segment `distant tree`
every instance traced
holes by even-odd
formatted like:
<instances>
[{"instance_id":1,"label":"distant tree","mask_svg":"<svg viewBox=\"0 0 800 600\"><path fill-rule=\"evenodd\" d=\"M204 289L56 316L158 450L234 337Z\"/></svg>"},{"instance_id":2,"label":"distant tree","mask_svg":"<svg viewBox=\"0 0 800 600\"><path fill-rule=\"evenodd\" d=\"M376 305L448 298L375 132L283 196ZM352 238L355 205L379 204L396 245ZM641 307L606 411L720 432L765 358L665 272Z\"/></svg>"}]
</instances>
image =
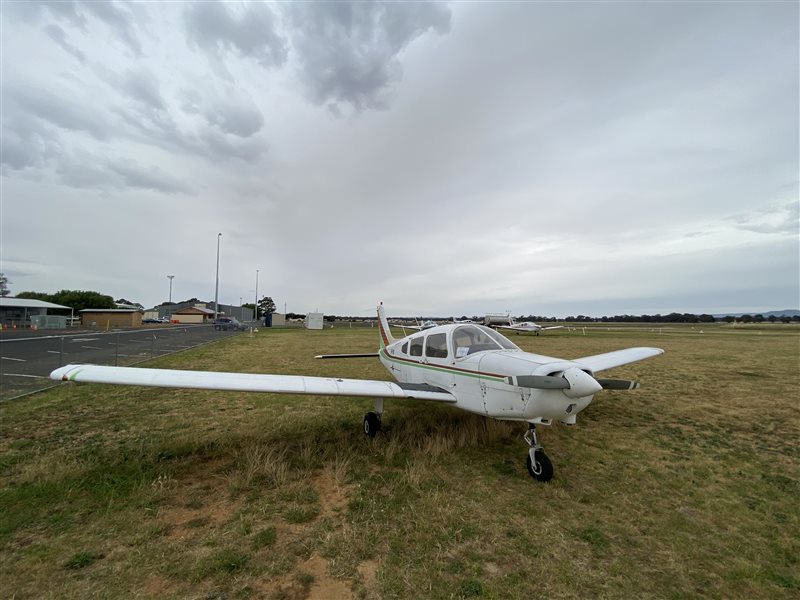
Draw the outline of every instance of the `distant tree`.
<instances>
[{"instance_id":1,"label":"distant tree","mask_svg":"<svg viewBox=\"0 0 800 600\"><path fill-rule=\"evenodd\" d=\"M276 309L275 303L271 297L264 296L258 303L259 314L260 315L256 317L259 319L261 314L273 314Z\"/></svg>"},{"instance_id":2,"label":"distant tree","mask_svg":"<svg viewBox=\"0 0 800 600\"><path fill-rule=\"evenodd\" d=\"M53 294L42 293L38 292L21 292L16 298L36 299L69 307L77 311L85 309L113 309L116 305L112 296L105 295L94 291L70 290L61 290Z\"/></svg>"},{"instance_id":3,"label":"distant tree","mask_svg":"<svg viewBox=\"0 0 800 600\"><path fill-rule=\"evenodd\" d=\"M102 294L95 291L71 290L61 290L50 296L50 301L54 303L59 304L73 308L76 312L85 309L111 309L115 308L115 303L112 296Z\"/></svg>"},{"instance_id":4,"label":"distant tree","mask_svg":"<svg viewBox=\"0 0 800 600\"><path fill-rule=\"evenodd\" d=\"M10 294L9 283L8 278L4 274L0 272L0 297L5 297Z\"/></svg>"},{"instance_id":5,"label":"distant tree","mask_svg":"<svg viewBox=\"0 0 800 600\"><path fill-rule=\"evenodd\" d=\"M29 291L24 291L17 294L15 298L32 299L46 301L50 301L51 295L46 293L37 292Z\"/></svg>"}]
</instances>

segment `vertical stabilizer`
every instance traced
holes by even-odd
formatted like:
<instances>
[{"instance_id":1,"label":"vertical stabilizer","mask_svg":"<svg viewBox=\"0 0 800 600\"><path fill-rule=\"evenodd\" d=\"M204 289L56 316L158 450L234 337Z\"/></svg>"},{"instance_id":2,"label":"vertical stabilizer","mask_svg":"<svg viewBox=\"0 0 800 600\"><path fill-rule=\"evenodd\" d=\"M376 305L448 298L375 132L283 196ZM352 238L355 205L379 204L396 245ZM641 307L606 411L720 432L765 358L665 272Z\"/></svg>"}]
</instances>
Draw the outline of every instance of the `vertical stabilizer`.
<instances>
[{"instance_id":1,"label":"vertical stabilizer","mask_svg":"<svg viewBox=\"0 0 800 600\"><path fill-rule=\"evenodd\" d=\"M382 303L377 308L378 319L381 338L381 347L385 347L395 341L391 334L389 326Z\"/></svg>"}]
</instances>

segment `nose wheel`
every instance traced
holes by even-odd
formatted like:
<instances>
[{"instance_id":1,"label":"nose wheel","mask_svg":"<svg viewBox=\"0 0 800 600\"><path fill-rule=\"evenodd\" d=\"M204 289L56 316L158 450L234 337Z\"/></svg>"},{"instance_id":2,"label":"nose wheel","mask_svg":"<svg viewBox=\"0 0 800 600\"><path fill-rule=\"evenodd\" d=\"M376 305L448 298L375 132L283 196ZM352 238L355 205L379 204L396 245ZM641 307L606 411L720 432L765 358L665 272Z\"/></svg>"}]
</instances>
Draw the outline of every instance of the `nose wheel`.
<instances>
[{"instance_id":1,"label":"nose wheel","mask_svg":"<svg viewBox=\"0 0 800 600\"><path fill-rule=\"evenodd\" d=\"M542 482L546 482L552 479L554 470L551 461L545 453L542 447L538 442L535 427L535 425L531 423L528 430L524 436L524 439L530 447L528 453L527 462L527 469L531 477Z\"/></svg>"}]
</instances>

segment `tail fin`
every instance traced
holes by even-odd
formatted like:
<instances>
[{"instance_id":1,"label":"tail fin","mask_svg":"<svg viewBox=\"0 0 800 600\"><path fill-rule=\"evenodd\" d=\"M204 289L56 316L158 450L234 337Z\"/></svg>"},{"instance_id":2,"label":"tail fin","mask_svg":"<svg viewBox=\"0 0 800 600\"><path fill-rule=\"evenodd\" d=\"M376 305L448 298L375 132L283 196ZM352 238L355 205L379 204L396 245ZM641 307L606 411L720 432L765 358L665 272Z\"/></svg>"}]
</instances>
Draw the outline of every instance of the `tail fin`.
<instances>
[{"instance_id":1,"label":"tail fin","mask_svg":"<svg viewBox=\"0 0 800 600\"><path fill-rule=\"evenodd\" d=\"M381 347L384 347L394 342L395 340L391 334L389 326L382 303L377 308L378 319L381 338Z\"/></svg>"}]
</instances>

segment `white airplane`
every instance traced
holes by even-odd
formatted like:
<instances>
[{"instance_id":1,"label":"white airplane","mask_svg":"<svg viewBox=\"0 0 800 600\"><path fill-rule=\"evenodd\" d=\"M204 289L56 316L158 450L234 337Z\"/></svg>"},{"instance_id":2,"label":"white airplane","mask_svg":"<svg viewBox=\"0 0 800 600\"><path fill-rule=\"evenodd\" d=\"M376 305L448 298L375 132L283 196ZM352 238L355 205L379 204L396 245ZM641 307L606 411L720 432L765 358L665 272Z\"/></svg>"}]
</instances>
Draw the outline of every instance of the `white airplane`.
<instances>
[{"instance_id":1,"label":"white airplane","mask_svg":"<svg viewBox=\"0 0 800 600\"><path fill-rule=\"evenodd\" d=\"M494 325L498 329L502 329L514 331L518 333L527 332L532 332L539 336L539 331L563 328L565 326L550 326L544 327L529 321L515 323L513 319L509 319L509 325Z\"/></svg>"},{"instance_id":2,"label":"white airplane","mask_svg":"<svg viewBox=\"0 0 800 600\"><path fill-rule=\"evenodd\" d=\"M84 365L68 365L54 370L49 377L54 380L163 387L317 395L375 397L375 410L367 413L363 421L363 431L370 439L380 431L385 398L414 399L445 403L470 412L498 419L527 422L530 426L524 438L528 445L527 466L530 475L540 481L549 481L553 474L552 464L537 439L535 425L551 425L554 420L574 425L578 413L588 406L596 393L604 389L620 390L638 388L638 383L626 380L595 378L595 373L661 354L664 350L644 347L629 348L571 360L548 357L523 351L501 334L485 326L476 324L445 324L398 339L392 337L382 304L378 307L380 348L377 353L337 355L322 355L316 358L346 358L376 356L398 382L268 374L256 374Z\"/></svg>"}]
</instances>

